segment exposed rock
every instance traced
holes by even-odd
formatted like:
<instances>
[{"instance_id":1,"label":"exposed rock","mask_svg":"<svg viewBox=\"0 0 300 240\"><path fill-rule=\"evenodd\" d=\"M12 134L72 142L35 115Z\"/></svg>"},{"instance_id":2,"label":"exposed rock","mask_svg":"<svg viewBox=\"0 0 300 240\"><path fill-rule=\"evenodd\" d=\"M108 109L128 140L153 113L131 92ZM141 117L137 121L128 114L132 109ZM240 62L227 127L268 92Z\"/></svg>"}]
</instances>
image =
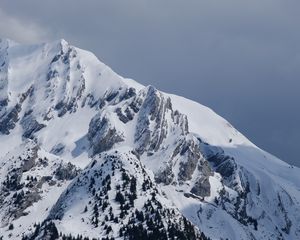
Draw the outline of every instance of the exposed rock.
<instances>
[{"instance_id":1,"label":"exposed rock","mask_svg":"<svg viewBox=\"0 0 300 240\"><path fill-rule=\"evenodd\" d=\"M116 92L112 92L108 93L105 99L105 100L109 102L113 100L119 93L118 91L114 91Z\"/></svg>"},{"instance_id":2,"label":"exposed rock","mask_svg":"<svg viewBox=\"0 0 300 240\"><path fill-rule=\"evenodd\" d=\"M63 116L68 112L75 112L78 106L77 105L77 98L73 97L69 100L65 100L61 101L55 106L55 110L59 111L58 112L58 117L62 117ZM78 99L80 96L79 94Z\"/></svg>"},{"instance_id":3,"label":"exposed rock","mask_svg":"<svg viewBox=\"0 0 300 240\"><path fill-rule=\"evenodd\" d=\"M208 161L202 156L200 159L198 166L198 171L204 176L212 176L213 174L213 172Z\"/></svg>"},{"instance_id":4,"label":"exposed rock","mask_svg":"<svg viewBox=\"0 0 300 240\"><path fill-rule=\"evenodd\" d=\"M4 189L6 191L11 191L18 190L22 188L21 180L22 178L22 174L23 172L21 168L14 168L7 174L6 179L3 183Z\"/></svg>"},{"instance_id":5,"label":"exposed rock","mask_svg":"<svg viewBox=\"0 0 300 240\"><path fill-rule=\"evenodd\" d=\"M206 157L207 159L211 164L215 171L221 174L221 175L224 179L224 184L229 187L234 188L237 181L240 181L236 179L240 177L237 174L237 165L233 157L227 156L221 148L214 148L210 146L206 144L205 146L206 150L205 149L206 153L208 150L209 154ZM242 189L237 189L235 190L239 191ZM212 148L212 150L208 149Z\"/></svg>"},{"instance_id":6,"label":"exposed rock","mask_svg":"<svg viewBox=\"0 0 300 240\"><path fill-rule=\"evenodd\" d=\"M43 184L46 182L50 182L52 180L52 176L42 176L42 177L38 183L37 184L37 188L42 188Z\"/></svg>"},{"instance_id":7,"label":"exposed rock","mask_svg":"<svg viewBox=\"0 0 300 240\"><path fill-rule=\"evenodd\" d=\"M65 164L61 164L56 170L54 174L55 174L55 177L59 180L71 180L77 176L80 171L80 170L77 169L75 165L74 165L69 162L70 163Z\"/></svg>"},{"instance_id":8,"label":"exposed rock","mask_svg":"<svg viewBox=\"0 0 300 240\"><path fill-rule=\"evenodd\" d=\"M1 100L0 101L0 107L2 108L7 106L8 104L8 98L6 98Z\"/></svg>"},{"instance_id":9,"label":"exposed rock","mask_svg":"<svg viewBox=\"0 0 300 240\"><path fill-rule=\"evenodd\" d=\"M31 114L28 114L24 116L20 123L21 123L24 132L23 133L23 137L26 138L33 139L34 137L34 133L37 132L46 126L47 125L41 124L36 120L34 118Z\"/></svg>"},{"instance_id":10,"label":"exposed rock","mask_svg":"<svg viewBox=\"0 0 300 240\"><path fill-rule=\"evenodd\" d=\"M57 144L52 148L50 152L53 154L58 155L58 156L62 154L64 151L65 147L66 146L61 143L59 143Z\"/></svg>"},{"instance_id":11,"label":"exposed rock","mask_svg":"<svg viewBox=\"0 0 300 240\"><path fill-rule=\"evenodd\" d=\"M19 113L21 110L21 106L20 104L16 104L9 112L2 117L1 116L0 123L0 132L3 134L7 134L7 136L14 127L15 127L15 123L18 121Z\"/></svg>"},{"instance_id":12,"label":"exposed rock","mask_svg":"<svg viewBox=\"0 0 300 240\"><path fill-rule=\"evenodd\" d=\"M182 135L187 135L189 133L188 120L186 115L179 113L179 111L177 110L175 110L172 115L173 119L175 123L175 124L179 125L182 133Z\"/></svg>"},{"instance_id":13,"label":"exposed rock","mask_svg":"<svg viewBox=\"0 0 300 240\"><path fill-rule=\"evenodd\" d=\"M166 111L172 111L172 107L169 98L164 98L162 94L153 87L147 87L143 102L139 110L138 117L138 124L136 128L135 137L135 141L137 145L137 151L141 154L146 151L157 151L161 145L164 138L166 138L168 126L165 118L166 116ZM153 129L150 129L150 121L154 122ZM133 104L134 106L138 105L139 101L137 98L137 104Z\"/></svg>"},{"instance_id":14,"label":"exposed rock","mask_svg":"<svg viewBox=\"0 0 300 240\"><path fill-rule=\"evenodd\" d=\"M107 231L105 236L110 238L133 239L155 239L155 237L162 239L176 239L186 240L207 239L200 236L198 229L193 226L188 220L179 213L178 209L169 206L163 202L165 198L143 168L138 159L131 152L118 154L105 153L101 154L102 159L94 160L72 184L68 188L61 196L52 209L47 220L49 221L58 220L64 221L68 217L67 210L73 201L83 194L90 202L83 211L87 213L89 217L86 221L92 224L93 228L101 231L104 225L106 225L105 229L117 229L117 231Z\"/></svg>"},{"instance_id":15,"label":"exposed rock","mask_svg":"<svg viewBox=\"0 0 300 240\"><path fill-rule=\"evenodd\" d=\"M33 92L33 87L31 87L24 93L22 93L17 104L14 106L7 112L3 114L0 118L0 133L8 135L10 132L10 130L14 129L15 126L17 121L19 120L19 113L21 112L22 108L22 104L28 96L32 94Z\"/></svg>"},{"instance_id":16,"label":"exposed rock","mask_svg":"<svg viewBox=\"0 0 300 240\"><path fill-rule=\"evenodd\" d=\"M35 162L36 158L37 160L38 155L37 153L39 148L37 147L39 146L37 146L33 147L31 150L30 149L31 153L27 158L23 160L22 171L24 172L29 171L33 166L34 168Z\"/></svg>"},{"instance_id":17,"label":"exposed rock","mask_svg":"<svg viewBox=\"0 0 300 240\"><path fill-rule=\"evenodd\" d=\"M127 88L124 94L120 96L119 102L120 101L126 100L132 97L136 96L136 90L134 88L130 87L131 88Z\"/></svg>"},{"instance_id":18,"label":"exposed rock","mask_svg":"<svg viewBox=\"0 0 300 240\"><path fill-rule=\"evenodd\" d=\"M161 171L156 173L155 176L155 181L158 183L163 183L167 185L171 184L175 176L174 175L173 170L171 164L167 164L167 166Z\"/></svg>"},{"instance_id":19,"label":"exposed rock","mask_svg":"<svg viewBox=\"0 0 300 240\"><path fill-rule=\"evenodd\" d=\"M116 129L111 125L106 117L101 117L100 115L96 115L91 121L89 125L88 136L92 150L92 154L94 155L110 149L117 143L123 141L123 139L122 135L118 133Z\"/></svg>"},{"instance_id":20,"label":"exposed rock","mask_svg":"<svg viewBox=\"0 0 300 240\"><path fill-rule=\"evenodd\" d=\"M123 113L121 108L117 108L116 111L117 114L120 120L124 123L126 123L132 120L134 116L131 112L129 108L127 107L124 112L125 113Z\"/></svg>"},{"instance_id":21,"label":"exposed rock","mask_svg":"<svg viewBox=\"0 0 300 240\"><path fill-rule=\"evenodd\" d=\"M203 168L203 174L205 175L209 175L212 173L208 164L205 164L205 160L202 155L199 148L198 144L193 140L186 140L181 146L179 155L180 154L181 156L185 156L186 160L181 162L180 163L180 167L178 175L179 180L184 181L192 179L192 175L196 169L196 168L199 163L199 169Z\"/></svg>"},{"instance_id":22,"label":"exposed rock","mask_svg":"<svg viewBox=\"0 0 300 240\"><path fill-rule=\"evenodd\" d=\"M227 158L226 160L217 166L216 171L222 175L223 177L228 178L234 174L234 172L237 168L235 161L231 158Z\"/></svg>"},{"instance_id":23,"label":"exposed rock","mask_svg":"<svg viewBox=\"0 0 300 240\"><path fill-rule=\"evenodd\" d=\"M16 194L16 196L14 202L14 208L11 209L9 213L12 219L17 219L21 217L22 216L26 216L27 214L28 213L24 211L29 207L33 205L32 204L40 200L41 198L38 192L28 192L24 194L24 193L22 190L20 193Z\"/></svg>"},{"instance_id":24,"label":"exposed rock","mask_svg":"<svg viewBox=\"0 0 300 240\"><path fill-rule=\"evenodd\" d=\"M192 193L198 196L205 197L210 195L210 187L209 178L207 177L200 177L196 182L192 189L191 188L191 193Z\"/></svg>"}]
</instances>

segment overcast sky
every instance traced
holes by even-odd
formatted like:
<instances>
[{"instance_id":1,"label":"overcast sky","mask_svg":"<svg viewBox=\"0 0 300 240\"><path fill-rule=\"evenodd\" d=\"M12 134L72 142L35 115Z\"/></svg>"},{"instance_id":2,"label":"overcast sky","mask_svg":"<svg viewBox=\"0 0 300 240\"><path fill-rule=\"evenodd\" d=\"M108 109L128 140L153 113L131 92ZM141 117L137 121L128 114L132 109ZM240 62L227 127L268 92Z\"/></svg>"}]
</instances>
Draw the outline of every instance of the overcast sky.
<instances>
[{"instance_id":1,"label":"overcast sky","mask_svg":"<svg viewBox=\"0 0 300 240\"><path fill-rule=\"evenodd\" d=\"M300 13L300 0L194 0L109 0L105 1L99 0L30 0L22 1L0 0L0 37L8 37L20 42L37 42L60 38L64 38L73 45L92 51L104 62L121 75L135 79L144 84L151 84L162 90L178 94L197 101L210 107L229 121L257 145L292 164L300 166L300 155L297 151L300 147Z\"/></svg>"}]
</instances>

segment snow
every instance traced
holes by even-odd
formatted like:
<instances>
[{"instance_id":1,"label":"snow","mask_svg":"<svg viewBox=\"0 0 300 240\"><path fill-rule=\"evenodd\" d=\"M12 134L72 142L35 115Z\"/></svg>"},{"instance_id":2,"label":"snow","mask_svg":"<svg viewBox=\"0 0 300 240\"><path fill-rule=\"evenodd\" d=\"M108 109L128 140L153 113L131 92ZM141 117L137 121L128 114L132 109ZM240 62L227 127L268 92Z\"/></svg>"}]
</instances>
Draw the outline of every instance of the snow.
<instances>
[{"instance_id":1,"label":"snow","mask_svg":"<svg viewBox=\"0 0 300 240\"><path fill-rule=\"evenodd\" d=\"M300 169L289 165L281 160L257 147L225 120L210 109L198 103L176 95L160 92L150 86L146 87L131 79L121 77L103 63L92 53L72 46L64 40L34 45L23 45L3 39L0 43L0 60L5 62L0 74L0 100L8 98L8 106L0 108L0 119L20 102L21 106L15 126L9 130L9 134L0 134L0 179L2 183L11 168L20 168L21 163L16 160L23 152L28 143L22 136L24 131L19 121L28 113L36 120L46 126L35 134L35 140L30 142L39 146L39 157L46 157L50 160L48 166L33 169L23 173L22 181L31 174L39 177L52 175L58 164L69 162L87 173L92 160L89 141L87 135L91 119L97 114L108 119L109 123L124 137L124 141L115 144L108 154L117 151L121 154L126 169L132 174L142 178L128 162L129 158L142 164L151 179L155 182L155 175L164 170L167 164L171 165L175 180L169 185L159 184L157 188L166 194L167 198L161 197L160 201L169 208L176 208L207 235L212 238L247 239L254 237L258 239L269 239L283 234L285 239L296 239L300 234ZM164 112L164 120L156 130L157 122L148 118L149 122L150 138L161 137L163 127L166 133L159 150L142 154L139 161L131 153L139 144L135 139L136 130L140 123L138 118L149 109L133 114L133 119L126 123L121 121L115 110L119 108L123 111L130 106L132 99L105 101L105 107L87 105L90 96L95 101L103 99L111 93L118 92L121 96L130 86L136 90L136 98L143 103L148 92L153 90L162 105L170 98L173 107ZM213 169L213 174L209 178L211 189L210 195L203 198L186 197L183 193L189 193L196 180L202 174L200 170L195 170L191 178L180 184L176 184L181 165L189 159L180 154L173 156L174 149L183 142L199 143L203 154L209 157L223 150L225 155L231 157L237 165L233 179L226 179ZM12 236L17 239L31 228L34 222L41 222L48 216L51 209L66 189L75 184L74 181L61 181L59 186L51 186L46 182L42 187L41 200L26 209L27 215L14 220L15 229ZM65 211L64 220L55 220L60 231L86 234L92 237L98 237L98 232L87 222L81 223L77 216L89 219L88 213L83 213L83 206L88 203L87 188L78 188ZM258 231L253 230L253 225L245 226L234 218L235 204L240 194L239 189L244 189L248 183L250 191L246 196L247 205L246 210L248 215L259 220ZM175 110L182 114L180 121L184 122L184 116L187 117L189 132L184 134L180 125L172 118ZM57 104L62 103L67 107L74 99L74 103L62 116L58 116ZM292 222L291 233L284 233L272 226L284 227L288 218ZM215 202L221 195L221 191L225 191L230 201L225 203L222 207ZM34 90L21 104L22 96L32 85ZM138 208L142 207L144 201L148 196L144 195L135 203ZM3 234L6 238L11 233L5 229ZM55 72L51 79L47 79L50 71ZM117 205L112 201L113 208L118 212ZM226 181L230 181L236 186L226 185ZM282 204L284 210L279 208L277 204ZM97 167L101 170L100 159ZM114 195L110 193L109 198L113 199ZM59 60L53 61L59 55ZM119 179L117 174L114 181Z\"/></svg>"},{"instance_id":2,"label":"snow","mask_svg":"<svg viewBox=\"0 0 300 240\"><path fill-rule=\"evenodd\" d=\"M132 79L128 78L124 78L123 81L131 87L132 87L137 90L140 91L145 88L145 86L139 83Z\"/></svg>"},{"instance_id":3,"label":"snow","mask_svg":"<svg viewBox=\"0 0 300 240\"><path fill-rule=\"evenodd\" d=\"M189 128L190 132L198 134L202 139L202 140L215 146L226 147L232 147L239 144L248 145L252 145L248 139L247 139L240 133L235 129L224 119L211 110L211 109L191 100L176 95L170 94L166 94L171 98L174 109L178 109L183 114L187 115L189 123ZM232 139L232 143L230 143L230 139Z\"/></svg>"},{"instance_id":4,"label":"snow","mask_svg":"<svg viewBox=\"0 0 300 240\"><path fill-rule=\"evenodd\" d=\"M90 119L95 115L95 111L91 109L86 108L76 112L72 114L67 114L60 118L56 118L48 124L47 128L41 129L38 138L38 142L46 151L51 152L52 149L59 144L62 144L64 147L63 153L59 156L68 161L69 161L81 168L84 168L90 161L88 157L88 149L86 145L86 135L88 130Z\"/></svg>"},{"instance_id":5,"label":"snow","mask_svg":"<svg viewBox=\"0 0 300 240\"><path fill-rule=\"evenodd\" d=\"M76 48L82 65L84 69L84 77L89 80L86 84L86 91L92 93L96 96L103 96L105 92L113 89L117 89L123 86L124 84L121 77L114 72L107 66L98 60L95 55L87 51L77 48Z\"/></svg>"}]
</instances>

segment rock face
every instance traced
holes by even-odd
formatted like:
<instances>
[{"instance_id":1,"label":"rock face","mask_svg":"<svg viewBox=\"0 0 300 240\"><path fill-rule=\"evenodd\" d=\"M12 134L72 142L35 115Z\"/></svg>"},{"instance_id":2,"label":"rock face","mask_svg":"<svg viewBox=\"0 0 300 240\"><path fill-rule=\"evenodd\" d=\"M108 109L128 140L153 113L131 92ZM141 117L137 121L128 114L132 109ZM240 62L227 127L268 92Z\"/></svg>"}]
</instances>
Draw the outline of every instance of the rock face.
<instances>
[{"instance_id":1,"label":"rock face","mask_svg":"<svg viewBox=\"0 0 300 240\"><path fill-rule=\"evenodd\" d=\"M191 194L192 193L198 196L205 197L210 195L210 186L209 179L206 177L200 177L195 183L195 184L191 190Z\"/></svg>"},{"instance_id":2,"label":"rock face","mask_svg":"<svg viewBox=\"0 0 300 240\"><path fill-rule=\"evenodd\" d=\"M18 120L18 115L21 110L21 106L18 104L14 106L12 110L8 112L3 116L2 116L0 124L1 133L4 134L9 134L10 130L14 128L15 126L15 124Z\"/></svg>"},{"instance_id":3,"label":"rock face","mask_svg":"<svg viewBox=\"0 0 300 240\"><path fill-rule=\"evenodd\" d=\"M55 177L59 180L71 180L75 178L80 172L76 167L76 166L70 163L70 162L66 164L63 164L63 163L56 169L55 173Z\"/></svg>"},{"instance_id":4,"label":"rock face","mask_svg":"<svg viewBox=\"0 0 300 240\"><path fill-rule=\"evenodd\" d=\"M178 111L173 111L171 102L170 98L166 97L156 89L152 86L148 86L135 100L135 103L130 104L136 106L141 106L136 109L137 113L137 120L138 124L135 131L135 135L134 140L137 146L137 151L142 155L145 151L150 152L157 152L160 148L163 142L172 131L179 130L181 134L186 134L188 131L187 121L184 116L180 115ZM171 117L171 122L168 122L168 117ZM167 125L171 124L172 126Z\"/></svg>"},{"instance_id":5,"label":"rock face","mask_svg":"<svg viewBox=\"0 0 300 240\"><path fill-rule=\"evenodd\" d=\"M285 163L256 147L226 121L204 106L180 97L161 92L152 86L143 86L129 79L122 78L102 63L92 54L72 46L63 40L32 46L24 46L4 39L0 44L0 167L0 239L205 239L300 239L300 170Z\"/></svg>"},{"instance_id":6,"label":"rock face","mask_svg":"<svg viewBox=\"0 0 300 240\"><path fill-rule=\"evenodd\" d=\"M167 239L177 236L181 239L205 239L204 235L199 233L187 219L183 217L176 208L169 208L167 203L168 201L144 169L140 162L132 152L114 153L110 151L94 158L92 163L84 171L68 188L66 192L61 196L51 211L48 218L48 222L58 220L72 223L72 219L77 217L72 214L73 204L76 201L82 208L82 213L81 220L90 224L99 232L98 238L105 237L114 238L123 237L126 239L152 239L156 238ZM74 229L72 234L75 236L82 233ZM153 229L149 232L145 229Z\"/></svg>"},{"instance_id":7,"label":"rock face","mask_svg":"<svg viewBox=\"0 0 300 240\"><path fill-rule=\"evenodd\" d=\"M36 133L47 125L41 124L36 120L34 118L30 113L26 113L23 118L20 122L23 128L24 134L23 132L23 137L33 139L35 131Z\"/></svg>"},{"instance_id":8,"label":"rock face","mask_svg":"<svg viewBox=\"0 0 300 240\"><path fill-rule=\"evenodd\" d=\"M36 173L40 173L39 168L43 166L44 174L51 173L51 168L55 168L55 165L61 161L57 160L49 166L49 160L44 156L42 160L43 153L35 143L31 141L27 141L16 151L17 155L11 154L6 155L1 168L1 176L4 180L1 185L0 191L1 197L0 199L2 212L1 211L2 226L5 227L12 221L16 221L28 215L30 216L29 209L35 204L39 202L43 203L42 198L46 196L43 192L44 185L51 185L51 188L56 189L57 185L52 180L52 176L45 175L41 176ZM5 169L9 170L6 172L2 171Z\"/></svg>"},{"instance_id":9,"label":"rock face","mask_svg":"<svg viewBox=\"0 0 300 240\"><path fill-rule=\"evenodd\" d=\"M124 141L120 133L118 133L114 126L112 126L108 119L105 117L102 118L100 115L96 115L91 121L89 126L88 137L88 138L92 147L92 154L94 155L101 152L109 150L110 150L116 143Z\"/></svg>"}]
</instances>

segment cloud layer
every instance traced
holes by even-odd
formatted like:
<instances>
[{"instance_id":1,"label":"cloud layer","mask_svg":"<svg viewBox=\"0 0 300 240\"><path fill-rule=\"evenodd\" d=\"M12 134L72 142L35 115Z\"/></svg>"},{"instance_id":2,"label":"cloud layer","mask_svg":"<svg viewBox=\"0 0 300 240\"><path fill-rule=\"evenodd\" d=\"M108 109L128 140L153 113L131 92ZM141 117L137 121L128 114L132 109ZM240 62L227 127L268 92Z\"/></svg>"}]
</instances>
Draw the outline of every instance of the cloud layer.
<instances>
[{"instance_id":1,"label":"cloud layer","mask_svg":"<svg viewBox=\"0 0 300 240\"><path fill-rule=\"evenodd\" d=\"M5 12L0 8L0 31L1 37L5 38L9 38L18 42L28 43L32 43L44 41L50 38L47 32L42 27L37 24L33 22L27 21L23 21L15 17L11 16Z\"/></svg>"}]
</instances>

